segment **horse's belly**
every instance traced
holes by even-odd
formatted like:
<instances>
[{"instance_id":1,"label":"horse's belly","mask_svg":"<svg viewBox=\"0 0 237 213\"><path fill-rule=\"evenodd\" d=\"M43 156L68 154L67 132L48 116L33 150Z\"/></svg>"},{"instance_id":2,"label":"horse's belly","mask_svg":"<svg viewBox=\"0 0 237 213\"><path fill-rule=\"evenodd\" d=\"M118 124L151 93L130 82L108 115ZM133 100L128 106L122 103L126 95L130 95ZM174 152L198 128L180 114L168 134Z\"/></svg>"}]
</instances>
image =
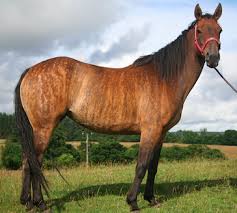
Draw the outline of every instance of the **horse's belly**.
<instances>
[{"instance_id":1,"label":"horse's belly","mask_svg":"<svg viewBox=\"0 0 237 213\"><path fill-rule=\"evenodd\" d=\"M138 124L136 122L126 121L128 120L121 121L119 120L100 117L100 115L94 116L85 117L79 113L80 114L71 113L71 115L72 119L81 125L97 132L106 133L134 134L138 134L140 133L140 129Z\"/></svg>"},{"instance_id":2,"label":"horse's belly","mask_svg":"<svg viewBox=\"0 0 237 213\"><path fill-rule=\"evenodd\" d=\"M95 131L105 133L112 133L131 134L140 133L140 130L136 113L132 110L130 110L125 106L118 107L114 107L102 102L104 104L97 104L89 103L85 100L80 104L76 104L76 106L72 106L70 110L70 114L73 120L86 127Z\"/></svg>"}]
</instances>

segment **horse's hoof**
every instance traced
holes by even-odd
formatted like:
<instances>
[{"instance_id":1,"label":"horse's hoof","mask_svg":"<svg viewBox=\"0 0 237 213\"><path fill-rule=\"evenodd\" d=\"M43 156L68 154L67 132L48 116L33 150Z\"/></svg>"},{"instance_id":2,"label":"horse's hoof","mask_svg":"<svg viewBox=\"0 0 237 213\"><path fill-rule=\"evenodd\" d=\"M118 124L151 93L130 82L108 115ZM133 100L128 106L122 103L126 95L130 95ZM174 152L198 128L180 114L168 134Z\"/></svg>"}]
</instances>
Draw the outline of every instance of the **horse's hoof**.
<instances>
[{"instance_id":1,"label":"horse's hoof","mask_svg":"<svg viewBox=\"0 0 237 213\"><path fill-rule=\"evenodd\" d=\"M138 209L136 210L132 210L129 212L136 213L140 213L140 210Z\"/></svg>"},{"instance_id":2,"label":"horse's hoof","mask_svg":"<svg viewBox=\"0 0 237 213\"><path fill-rule=\"evenodd\" d=\"M29 212L34 208L33 202L31 200L29 201L25 204L26 207L26 211Z\"/></svg>"},{"instance_id":3,"label":"horse's hoof","mask_svg":"<svg viewBox=\"0 0 237 213\"><path fill-rule=\"evenodd\" d=\"M130 210L130 212L135 213L139 213L140 211L140 209L138 207L136 208L131 207Z\"/></svg>"},{"instance_id":4,"label":"horse's hoof","mask_svg":"<svg viewBox=\"0 0 237 213\"><path fill-rule=\"evenodd\" d=\"M130 207L130 212L137 213L135 212L140 212L140 209L138 208L137 201L132 201L134 202L128 202L128 203Z\"/></svg>"},{"instance_id":5,"label":"horse's hoof","mask_svg":"<svg viewBox=\"0 0 237 213\"><path fill-rule=\"evenodd\" d=\"M132 202L128 205L130 205L130 212L136 213L140 212L140 210L137 204L137 202Z\"/></svg>"},{"instance_id":6,"label":"horse's hoof","mask_svg":"<svg viewBox=\"0 0 237 213\"><path fill-rule=\"evenodd\" d=\"M47 212L45 211L49 210L47 206L43 200L36 205L37 207L40 211L41 212Z\"/></svg>"},{"instance_id":7,"label":"horse's hoof","mask_svg":"<svg viewBox=\"0 0 237 213\"><path fill-rule=\"evenodd\" d=\"M34 213L38 211L34 208L31 209L25 212L30 213Z\"/></svg>"},{"instance_id":8,"label":"horse's hoof","mask_svg":"<svg viewBox=\"0 0 237 213\"><path fill-rule=\"evenodd\" d=\"M158 203L154 205L149 205L153 208L160 208L162 206L160 205L162 204Z\"/></svg>"},{"instance_id":9,"label":"horse's hoof","mask_svg":"<svg viewBox=\"0 0 237 213\"><path fill-rule=\"evenodd\" d=\"M150 206L152 207L159 208L161 205L159 201L155 198L152 198L150 201Z\"/></svg>"},{"instance_id":10,"label":"horse's hoof","mask_svg":"<svg viewBox=\"0 0 237 213\"><path fill-rule=\"evenodd\" d=\"M43 211L45 213L52 213L52 209L49 208Z\"/></svg>"}]
</instances>

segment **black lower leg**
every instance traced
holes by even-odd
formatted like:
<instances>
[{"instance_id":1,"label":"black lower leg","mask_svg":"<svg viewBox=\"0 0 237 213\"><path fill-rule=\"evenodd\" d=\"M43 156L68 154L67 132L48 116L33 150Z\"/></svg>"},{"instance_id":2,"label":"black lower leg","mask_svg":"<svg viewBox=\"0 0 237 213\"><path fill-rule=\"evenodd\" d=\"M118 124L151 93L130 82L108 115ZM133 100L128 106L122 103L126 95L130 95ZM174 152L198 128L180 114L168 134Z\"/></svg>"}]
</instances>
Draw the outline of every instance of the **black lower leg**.
<instances>
[{"instance_id":1,"label":"black lower leg","mask_svg":"<svg viewBox=\"0 0 237 213\"><path fill-rule=\"evenodd\" d=\"M33 174L32 176L32 180L33 196L33 204L39 208L41 210L46 210L47 208L47 207L44 201L41 188L41 184L38 176ZM40 165L42 164L42 157L38 157Z\"/></svg>"},{"instance_id":2,"label":"black lower leg","mask_svg":"<svg viewBox=\"0 0 237 213\"><path fill-rule=\"evenodd\" d=\"M149 164L150 158L152 154L152 150L141 147L139 151L138 162L137 162L135 178L134 177L134 181L127 195L127 202L130 206L131 207L131 211L137 210L139 209L137 203L137 196L139 192L141 183L145 175L147 168Z\"/></svg>"},{"instance_id":3,"label":"black lower leg","mask_svg":"<svg viewBox=\"0 0 237 213\"><path fill-rule=\"evenodd\" d=\"M159 159L160 159L160 153L162 148L162 144L159 144L159 145L156 150L155 149L154 155L149 165L148 172L147 180L145 188L144 197L144 199L151 203L151 205L157 205L158 203L159 202L155 199L154 192L154 182L157 171Z\"/></svg>"},{"instance_id":4,"label":"black lower leg","mask_svg":"<svg viewBox=\"0 0 237 213\"><path fill-rule=\"evenodd\" d=\"M23 156L23 160L22 165L23 163L22 178L23 176L22 183L22 189L20 199L21 204L26 205L26 208L29 209L33 208L33 206L31 198L31 174L29 166L27 159Z\"/></svg>"}]
</instances>

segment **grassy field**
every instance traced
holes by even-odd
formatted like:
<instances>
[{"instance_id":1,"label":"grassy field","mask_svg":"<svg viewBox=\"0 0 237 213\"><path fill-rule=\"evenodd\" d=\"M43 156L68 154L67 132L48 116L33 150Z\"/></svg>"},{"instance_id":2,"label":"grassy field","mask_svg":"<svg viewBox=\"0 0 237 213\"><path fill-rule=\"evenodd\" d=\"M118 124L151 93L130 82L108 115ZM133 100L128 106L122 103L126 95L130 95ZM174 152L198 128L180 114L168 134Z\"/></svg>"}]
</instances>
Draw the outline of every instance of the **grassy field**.
<instances>
[{"instance_id":1,"label":"grassy field","mask_svg":"<svg viewBox=\"0 0 237 213\"><path fill-rule=\"evenodd\" d=\"M222 213L237 212L237 160L207 161L193 161L166 163L161 163L155 187L158 197L162 204L160 209L150 208L147 202L143 201L142 195L139 195L139 205L143 212L198 212L202 213L205 212ZM70 169L63 169L62 172L72 186L69 187L65 184L55 171L45 171L46 176L49 181L51 188L51 199L46 202L57 212L129 212L129 209L125 202L126 193L134 176L134 170L135 164L130 165L118 165L98 166L87 168L82 166ZM20 171L12 171L0 170L0 212L24 212L24 208L19 204L19 200L21 173ZM142 186L142 192L144 189L144 182Z\"/></svg>"}]
</instances>

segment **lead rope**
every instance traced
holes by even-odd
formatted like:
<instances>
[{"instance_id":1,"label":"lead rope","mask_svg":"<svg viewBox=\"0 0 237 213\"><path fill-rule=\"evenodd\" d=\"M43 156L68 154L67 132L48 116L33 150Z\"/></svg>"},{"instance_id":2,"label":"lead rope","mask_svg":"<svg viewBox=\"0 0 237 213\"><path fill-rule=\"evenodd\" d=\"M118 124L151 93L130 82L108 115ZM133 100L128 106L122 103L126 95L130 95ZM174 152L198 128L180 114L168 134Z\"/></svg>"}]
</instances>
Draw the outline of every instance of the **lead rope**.
<instances>
[{"instance_id":1,"label":"lead rope","mask_svg":"<svg viewBox=\"0 0 237 213\"><path fill-rule=\"evenodd\" d=\"M235 93L237 93L237 89L234 88L234 86L232 86L230 82L227 81L227 80L220 72L217 68L214 68L216 71L220 76L232 89Z\"/></svg>"},{"instance_id":2,"label":"lead rope","mask_svg":"<svg viewBox=\"0 0 237 213\"><path fill-rule=\"evenodd\" d=\"M52 165L55 170L56 168L56 172L57 171L59 175L63 180L66 184L67 186L71 188L72 186L66 179L62 174L56 164L52 157L50 155L50 158L52 162L53 165ZM75 200L78 206L80 207L79 201L77 200Z\"/></svg>"}]
</instances>

